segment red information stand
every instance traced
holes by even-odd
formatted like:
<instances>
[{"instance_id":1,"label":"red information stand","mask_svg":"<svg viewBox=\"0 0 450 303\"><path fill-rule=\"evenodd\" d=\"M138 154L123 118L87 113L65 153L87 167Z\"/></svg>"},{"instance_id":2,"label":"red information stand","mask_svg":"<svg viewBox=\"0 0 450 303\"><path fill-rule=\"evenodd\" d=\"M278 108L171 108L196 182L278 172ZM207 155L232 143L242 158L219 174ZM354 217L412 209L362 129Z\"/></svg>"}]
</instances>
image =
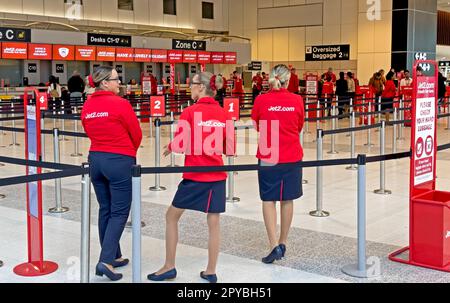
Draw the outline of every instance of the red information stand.
<instances>
[{"instance_id":1,"label":"red information stand","mask_svg":"<svg viewBox=\"0 0 450 303\"><path fill-rule=\"evenodd\" d=\"M27 219L28 241L28 262L17 266L13 269L15 274L28 277L41 276L53 273L58 269L58 265L54 262L44 261L43 254L42 195L42 181L27 183L26 187L27 203ZM37 161L41 160L41 143L40 139L41 135L40 114L40 110L37 109L36 104L30 104L28 101L28 93L34 93L40 104L40 95L37 89L31 88L26 88L24 94L25 134L25 156L27 160L32 160ZM27 166L27 175L41 174L42 168L30 167Z\"/></svg>"},{"instance_id":2,"label":"red information stand","mask_svg":"<svg viewBox=\"0 0 450 303\"><path fill-rule=\"evenodd\" d=\"M392 261L449 272L450 272L450 193L436 190L437 118L438 67L435 61L417 61L414 67L414 71L411 148L412 152L410 168L410 246L393 253L389 257ZM417 75L417 64L426 64L434 67L434 76ZM408 251L409 255L404 256Z\"/></svg>"}]
</instances>

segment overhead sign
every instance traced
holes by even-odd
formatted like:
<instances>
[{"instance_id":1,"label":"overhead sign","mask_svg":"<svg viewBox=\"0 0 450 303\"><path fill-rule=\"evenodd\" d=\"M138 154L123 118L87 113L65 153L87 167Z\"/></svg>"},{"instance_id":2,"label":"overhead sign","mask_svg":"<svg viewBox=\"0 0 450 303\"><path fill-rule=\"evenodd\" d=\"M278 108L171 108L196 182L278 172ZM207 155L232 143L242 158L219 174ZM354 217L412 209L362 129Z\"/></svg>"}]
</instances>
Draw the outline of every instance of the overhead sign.
<instances>
[{"instance_id":1,"label":"overhead sign","mask_svg":"<svg viewBox=\"0 0 450 303\"><path fill-rule=\"evenodd\" d=\"M211 61L211 53L209 52L203 51L199 51L197 55L197 57L198 63L203 64L209 64Z\"/></svg>"},{"instance_id":2,"label":"overhead sign","mask_svg":"<svg viewBox=\"0 0 450 303\"><path fill-rule=\"evenodd\" d=\"M248 64L248 70L251 71L261 71L262 69L262 62L258 61L253 61Z\"/></svg>"},{"instance_id":3,"label":"overhead sign","mask_svg":"<svg viewBox=\"0 0 450 303\"><path fill-rule=\"evenodd\" d=\"M130 36L109 35L101 34L94 34L88 33L88 40L87 44L89 45L108 46L127 47L131 47L132 37Z\"/></svg>"},{"instance_id":4,"label":"overhead sign","mask_svg":"<svg viewBox=\"0 0 450 303\"><path fill-rule=\"evenodd\" d=\"M150 49L135 49L134 52L134 61L137 62L151 62L152 60L152 50Z\"/></svg>"},{"instance_id":5,"label":"overhead sign","mask_svg":"<svg viewBox=\"0 0 450 303\"><path fill-rule=\"evenodd\" d=\"M182 63L183 61L183 51L175 50L169 50L167 56L168 56L167 61L169 63Z\"/></svg>"},{"instance_id":6,"label":"overhead sign","mask_svg":"<svg viewBox=\"0 0 450 303\"><path fill-rule=\"evenodd\" d=\"M31 31L30 29L26 29L6 28L0 27L0 41L11 42L31 42Z\"/></svg>"},{"instance_id":7,"label":"overhead sign","mask_svg":"<svg viewBox=\"0 0 450 303\"><path fill-rule=\"evenodd\" d=\"M167 62L167 50L152 50L152 62L160 63L164 63Z\"/></svg>"},{"instance_id":8,"label":"overhead sign","mask_svg":"<svg viewBox=\"0 0 450 303\"><path fill-rule=\"evenodd\" d=\"M75 47L71 45L53 45L53 60L57 60L72 61L75 59Z\"/></svg>"},{"instance_id":9,"label":"overhead sign","mask_svg":"<svg viewBox=\"0 0 450 303\"><path fill-rule=\"evenodd\" d=\"M27 59L27 52L28 48L26 43L10 42L3 42L2 45L2 58L5 59Z\"/></svg>"},{"instance_id":10,"label":"overhead sign","mask_svg":"<svg viewBox=\"0 0 450 303\"><path fill-rule=\"evenodd\" d=\"M134 49L132 48L117 48L116 51L116 61L123 62L133 62L134 60Z\"/></svg>"},{"instance_id":11,"label":"overhead sign","mask_svg":"<svg viewBox=\"0 0 450 303\"><path fill-rule=\"evenodd\" d=\"M96 59L96 47L94 46L77 46L76 49L76 60L79 61L95 61Z\"/></svg>"},{"instance_id":12,"label":"overhead sign","mask_svg":"<svg viewBox=\"0 0 450 303\"><path fill-rule=\"evenodd\" d=\"M185 50L200 50L205 51L206 49L206 42L204 41L184 40L173 39L172 42L172 49Z\"/></svg>"},{"instance_id":13,"label":"overhead sign","mask_svg":"<svg viewBox=\"0 0 450 303\"><path fill-rule=\"evenodd\" d=\"M346 61L350 60L350 45L325 45L321 46L307 46L305 53L305 61L335 61L346 60Z\"/></svg>"},{"instance_id":14,"label":"overhead sign","mask_svg":"<svg viewBox=\"0 0 450 303\"><path fill-rule=\"evenodd\" d=\"M223 64L224 62L224 53L220 52L212 52L211 55L211 63L214 64Z\"/></svg>"},{"instance_id":15,"label":"overhead sign","mask_svg":"<svg viewBox=\"0 0 450 303\"><path fill-rule=\"evenodd\" d=\"M227 64L237 64L237 53L235 52L225 52L224 55L224 63Z\"/></svg>"},{"instance_id":16,"label":"overhead sign","mask_svg":"<svg viewBox=\"0 0 450 303\"><path fill-rule=\"evenodd\" d=\"M186 63L197 63L197 52L195 51L184 51L183 54L183 62Z\"/></svg>"},{"instance_id":17,"label":"overhead sign","mask_svg":"<svg viewBox=\"0 0 450 303\"><path fill-rule=\"evenodd\" d=\"M97 61L115 61L115 59L116 49L113 47L97 47Z\"/></svg>"},{"instance_id":18,"label":"overhead sign","mask_svg":"<svg viewBox=\"0 0 450 303\"><path fill-rule=\"evenodd\" d=\"M52 60L52 45L46 44L28 44L28 59L37 60Z\"/></svg>"}]
</instances>

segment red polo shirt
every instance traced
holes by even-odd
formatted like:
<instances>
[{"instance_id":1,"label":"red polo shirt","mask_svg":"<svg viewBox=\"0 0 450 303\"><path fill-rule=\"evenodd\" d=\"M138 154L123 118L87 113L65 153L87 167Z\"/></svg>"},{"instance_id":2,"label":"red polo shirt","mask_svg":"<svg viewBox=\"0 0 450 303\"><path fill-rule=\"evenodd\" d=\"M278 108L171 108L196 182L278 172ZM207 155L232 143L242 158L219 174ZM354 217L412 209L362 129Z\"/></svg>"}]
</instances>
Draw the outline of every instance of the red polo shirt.
<instances>
[{"instance_id":1,"label":"red polo shirt","mask_svg":"<svg viewBox=\"0 0 450 303\"><path fill-rule=\"evenodd\" d=\"M168 149L173 152L185 154L185 166L224 166L222 154L232 154L232 150L234 138L234 127L232 121L226 122L227 116L223 108L211 97L206 97L201 99L195 104L184 110L180 117L174 139L169 145ZM214 182L226 180L227 176L226 172L212 172L210 173L184 173L183 178L189 180L200 182Z\"/></svg>"},{"instance_id":2,"label":"red polo shirt","mask_svg":"<svg viewBox=\"0 0 450 303\"><path fill-rule=\"evenodd\" d=\"M259 159L272 164L297 162L303 160L303 150L300 141L299 135L303 127L304 121L304 105L302 97L291 93L284 89L278 90L270 90L267 94L258 96L255 101L254 107L252 111L252 119L256 128L260 134L257 157Z\"/></svg>"},{"instance_id":3,"label":"red polo shirt","mask_svg":"<svg viewBox=\"0 0 450 303\"><path fill-rule=\"evenodd\" d=\"M129 102L111 92L103 91L94 93L84 105L81 115L82 123L86 133L91 141L90 151L112 153L135 157L142 140L142 133L139 122Z\"/></svg>"}]
</instances>

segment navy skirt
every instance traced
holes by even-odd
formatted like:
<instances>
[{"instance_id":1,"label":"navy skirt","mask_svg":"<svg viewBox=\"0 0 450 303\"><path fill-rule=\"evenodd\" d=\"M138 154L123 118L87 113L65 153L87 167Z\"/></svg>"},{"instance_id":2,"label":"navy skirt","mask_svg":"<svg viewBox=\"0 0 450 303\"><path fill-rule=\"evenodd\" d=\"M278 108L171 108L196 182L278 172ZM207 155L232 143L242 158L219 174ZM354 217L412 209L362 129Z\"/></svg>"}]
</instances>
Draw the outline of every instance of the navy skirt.
<instances>
[{"instance_id":1,"label":"navy skirt","mask_svg":"<svg viewBox=\"0 0 450 303\"><path fill-rule=\"evenodd\" d=\"M303 196L302 183L302 168L283 165L268 166L260 163L260 165L264 166L264 168L258 171L259 188L260 192L260 197L263 202L284 201L288 201L297 199Z\"/></svg>"},{"instance_id":2,"label":"navy skirt","mask_svg":"<svg viewBox=\"0 0 450 303\"><path fill-rule=\"evenodd\" d=\"M173 206L180 209L192 210L207 213L225 213L226 197L226 181L210 182L198 182L184 179L179 185L177 192L172 203Z\"/></svg>"}]
</instances>

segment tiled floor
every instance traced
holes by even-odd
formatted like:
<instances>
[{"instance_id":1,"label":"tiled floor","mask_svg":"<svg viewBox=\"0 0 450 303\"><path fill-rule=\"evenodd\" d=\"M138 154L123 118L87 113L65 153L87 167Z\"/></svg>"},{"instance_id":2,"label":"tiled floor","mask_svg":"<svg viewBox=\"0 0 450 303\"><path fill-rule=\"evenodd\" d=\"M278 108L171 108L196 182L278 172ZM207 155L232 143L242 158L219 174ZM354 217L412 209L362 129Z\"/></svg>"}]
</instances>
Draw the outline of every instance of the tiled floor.
<instances>
[{"instance_id":1,"label":"tiled floor","mask_svg":"<svg viewBox=\"0 0 450 303\"><path fill-rule=\"evenodd\" d=\"M326 246L304 251L297 258L287 259L277 265L268 267L257 261L267 251L258 191L256 173L246 172L236 175L235 192L242 202L227 205L227 212L224 216L224 222L228 218L235 220L249 220L261 229L252 231L261 236L258 249L243 256L233 248L222 253L218 272L223 282L321 282L354 281L344 276L337 276L338 264L334 269L329 260L308 263L302 260L314 259L315 249L326 249ZM0 188L0 193L7 193L6 199L0 201L0 259L6 263L0 270L0 281L15 282L49 282L58 281L77 282L80 233L80 223L71 218L45 216L46 258L59 262L61 269L54 275L33 279L22 279L11 273L12 267L26 260L26 228L24 202L8 192L21 190L21 186L12 188ZM326 167L324 171L324 209L332 213L329 218L316 218L309 216L309 211L315 209L316 183L315 169L305 169L304 176L309 182L304 188L304 197L296 202L291 247L303 244L295 237L296 233L315 232L311 239L335 235L335 239L356 239L356 172L347 170L343 167ZM381 196L373 194L373 190L379 188L379 164L369 164L367 172L367 239L374 248L374 255L388 253L390 248L408 246L409 206L408 190L409 184L409 159L387 162L386 180L387 188L393 191L393 195ZM177 282L199 282L198 273L205 266L206 250L194 240L179 247L179 267L182 272ZM163 229L163 218L145 218L150 230L144 237L144 253L143 274L159 268L164 255L162 237L157 234ZM147 190L154 182L154 176L144 176L142 197L145 208L154 209L158 205L165 207L169 205L180 180L181 175L161 175L161 184L167 187L168 191L156 193ZM80 177L63 179L63 200L72 207L71 213L75 214L79 199L76 192L80 192ZM450 150L438 154L438 189L450 191L450 174L449 170ZM86 160L88 140L80 139L80 149L85 156L78 158L68 156L73 152L73 140L69 137L70 141L61 141L61 158L64 163L79 165ZM324 155L326 159L349 158L349 137L343 134L336 137L337 149L340 153L332 156L328 154L330 138L325 138ZM24 146L10 147L11 135L0 134L0 155L23 157ZM143 147L139 153L139 163L145 166L154 166L153 138L144 138ZM378 154L378 132L372 131L372 142L376 145L370 149L363 146L367 139L367 132L357 132L357 153ZM404 267L387 261L383 266L391 274L385 281L401 279ZM419 275L426 281L448 281L449 274L422 270ZM316 153L313 135L305 135L305 160L314 160ZM12 165L0 166L0 178L24 174L24 168ZM440 120L438 144L450 143L450 131L444 129L446 125L445 120ZM344 256L341 261L354 261L355 247L348 241L349 246L343 249ZM254 155L241 155L235 160L235 164L256 163ZM398 142L398 151L409 151L409 129L405 128L406 140ZM98 256L97 235L92 232L92 260ZM52 160L52 139L46 138L46 160ZM130 233L124 234L124 251L131 256ZM389 127L387 134L387 152L391 153L392 131ZM54 203L51 193L45 201L46 209ZM49 193L52 189L54 181L45 181L44 185ZM125 282L130 281L131 267L125 270ZM23 143L23 134L17 134L17 141ZM73 122L66 122L66 129L72 129ZM245 131L240 131L239 137L244 142ZM144 133L149 134L148 125L144 125ZM348 125L347 121L340 121L341 127ZM168 140L164 130L163 145ZM177 156L177 163L182 165L182 158ZM168 165L168 159L163 159L162 165ZM311 130L314 134L315 124L311 124ZM93 281L103 282L93 277ZM52 128L52 123L45 126ZM250 151L256 147L252 144Z\"/></svg>"}]
</instances>

